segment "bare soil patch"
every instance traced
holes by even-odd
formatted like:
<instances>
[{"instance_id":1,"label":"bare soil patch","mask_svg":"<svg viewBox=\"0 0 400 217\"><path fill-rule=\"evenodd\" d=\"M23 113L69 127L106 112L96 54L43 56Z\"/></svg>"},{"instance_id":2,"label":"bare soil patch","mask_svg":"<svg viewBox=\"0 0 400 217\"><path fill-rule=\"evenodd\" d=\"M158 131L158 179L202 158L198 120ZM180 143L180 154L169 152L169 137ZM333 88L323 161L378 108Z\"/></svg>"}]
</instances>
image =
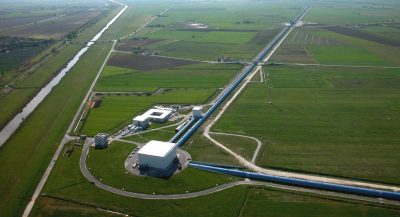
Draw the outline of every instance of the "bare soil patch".
<instances>
[{"instance_id":1,"label":"bare soil patch","mask_svg":"<svg viewBox=\"0 0 400 217\"><path fill-rule=\"evenodd\" d=\"M341 34L350 36L355 37L366 40L391 46L400 46L400 41L382 37L356 29L339 26L331 26L327 27L323 27L323 29L324 29Z\"/></svg>"},{"instance_id":2,"label":"bare soil patch","mask_svg":"<svg viewBox=\"0 0 400 217\"><path fill-rule=\"evenodd\" d=\"M114 66L134 69L143 71L156 70L165 68L169 68L186 65L195 64L199 62L193 61L176 59L160 57L152 56L139 55L127 54L122 54L120 55L114 55L108 62L109 65Z\"/></svg>"}]
</instances>

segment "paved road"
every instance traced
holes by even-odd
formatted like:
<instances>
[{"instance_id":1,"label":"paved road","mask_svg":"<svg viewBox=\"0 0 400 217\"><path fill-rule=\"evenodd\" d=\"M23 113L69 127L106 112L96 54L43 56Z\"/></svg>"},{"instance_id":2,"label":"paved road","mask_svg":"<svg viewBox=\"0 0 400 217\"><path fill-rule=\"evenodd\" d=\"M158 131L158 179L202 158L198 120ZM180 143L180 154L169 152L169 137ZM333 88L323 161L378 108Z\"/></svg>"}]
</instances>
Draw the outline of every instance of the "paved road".
<instances>
[{"instance_id":1,"label":"paved road","mask_svg":"<svg viewBox=\"0 0 400 217\"><path fill-rule=\"evenodd\" d=\"M233 96L221 109L217 115L212 121L208 123L203 133L203 135L219 147L236 158L241 164L247 168L257 172L279 176L289 177L315 181L326 182L344 185L381 189L395 191L400 191L400 187L384 184L366 182L351 180L335 178L313 175L291 172L269 169L264 168L260 167L249 161L245 159L241 156L214 139L210 135L210 130L213 125L218 121L227 109L236 99L245 88L259 69L256 68L244 81L243 85L239 88ZM293 26L287 33L279 42L271 52L264 58L262 62L265 63L267 62L276 50L294 28Z\"/></svg>"},{"instance_id":2,"label":"paved road","mask_svg":"<svg viewBox=\"0 0 400 217\"><path fill-rule=\"evenodd\" d=\"M85 178L91 182L96 186L104 190L123 196L137 198L141 199L158 200L162 200L183 199L192 198L202 196L214 193L233 187L241 185L245 185L262 186L300 192L306 193L310 193L327 196L331 196L350 199L378 203L383 203L395 205L400 206L400 202L396 201L392 201L347 194L332 192L315 189L304 188L292 186L283 185L272 183L247 180L243 181L238 181L227 183L220 185L207 189L195 192L182 193L174 194L148 194L132 192L119 189L113 187L105 184L100 181L93 176L90 172L86 165L86 159L90 149L91 143L89 142L84 144L84 146L80 160L80 169Z\"/></svg>"},{"instance_id":3,"label":"paved road","mask_svg":"<svg viewBox=\"0 0 400 217\"><path fill-rule=\"evenodd\" d=\"M252 163L254 164L260 149L262 145L262 142L258 139L254 137L245 135L235 134L230 133L214 132L209 132L209 134L224 135L234 136L238 137L247 138L254 140L257 142L257 146L255 151L251 160Z\"/></svg>"},{"instance_id":4,"label":"paved road","mask_svg":"<svg viewBox=\"0 0 400 217\"><path fill-rule=\"evenodd\" d=\"M70 124L64 137L57 149L50 162L46 170L38 184L30 201L27 205L22 216L24 217L28 217L31 211L45 184L51 172L54 167L55 163L59 156L65 144L72 140L77 138L69 136L69 134L73 128L74 124L79 116L80 112L85 104L93 89L95 84L97 81L107 61L110 56L117 41L114 39L114 43L106 58L98 72L87 93L78 110ZM111 1L124 6L121 10L116 16L118 18L123 11L124 11L129 7L126 5L113 0L109 0Z\"/></svg>"},{"instance_id":5,"label":"paved road","mask_svg":"<svg viewBox=\"0 0 400 217\"><path fill-rule=\"evenodd\" d=\"M311 64L305 63L296 63L278 62L273 63L277 65L298 66L311 66L330 67L339 67L358 68L368 68L387 69L399 69L400 67L400 66L383 66L365 65L352 65L334 64L315 64L309 63Z\"/></svg>"}]
</instances>

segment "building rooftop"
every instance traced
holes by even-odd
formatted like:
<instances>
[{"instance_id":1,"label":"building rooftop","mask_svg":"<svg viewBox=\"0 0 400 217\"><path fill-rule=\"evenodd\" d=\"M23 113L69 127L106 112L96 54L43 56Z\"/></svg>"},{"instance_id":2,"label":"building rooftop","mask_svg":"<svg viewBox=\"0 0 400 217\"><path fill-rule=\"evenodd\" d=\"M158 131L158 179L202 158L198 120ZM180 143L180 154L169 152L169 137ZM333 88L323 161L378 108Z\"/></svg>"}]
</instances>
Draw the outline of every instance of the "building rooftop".
<instances>
[{"instance_id":1,"label":"building rooftop","mask_svg":"<svg viewBox=\"0 0 400 217\"><path fill-rule=\"evenodd\" d=\"M138 152L138 154L142 154L160 157L164 157L165 156L175 148L175 143L164 142L160 141L152 140L149 142L141 148Z\"/></svg>"},{"instance_id":2,"label":"building rooftop","mask_svg":"<svg viewBox=\"0 0 400 217\"><path fill-rule=\"evenodd\" d=\"M149 110L143 114L142 115L142 116L152 118L158 118L162 119L171 114L172 112L171 110L163 109L151 109Z\"/></svg>"},{"instance_id":3,"label":"building rooftop","mask_svg":"<svg viewBox=\"0 0 400 217\"><path fill-rule=\"evenodd\" d=\"M194 108L193 106L193 110L202 110L203 108L199 106L195 106Z\"/></svg>"},{"instance_id":4,"label":"building rooftop","mask_svg":"<svg viewBox=\"0 0 400 217\"><path fill-rule=\"evenodd\" d=\"M149 118L148 117L143 115L138 115L140 116L137 116L132 120L137 121L145 121Z\"/></svg>"}]
</instances>

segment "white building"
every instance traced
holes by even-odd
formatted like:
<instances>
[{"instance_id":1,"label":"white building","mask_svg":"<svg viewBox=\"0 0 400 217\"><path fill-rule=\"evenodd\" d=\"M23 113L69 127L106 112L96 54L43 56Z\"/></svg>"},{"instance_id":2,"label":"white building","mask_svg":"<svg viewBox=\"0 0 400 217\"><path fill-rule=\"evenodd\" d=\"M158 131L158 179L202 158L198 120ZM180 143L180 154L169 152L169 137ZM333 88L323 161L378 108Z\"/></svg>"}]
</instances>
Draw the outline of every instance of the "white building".
<instances>
[{"instance_id":1,"label":"white building","mask_svg":"<svg viewBox=\"0 0 400 217\"><path fill-rule=\"evenodd\" d=\"M168 120L169 118L172 114L173 113L172 110L168 109L150 109L141 116L143 116L147 117L153 122L158 122L162 123Z\"/></svg>"},{"instance_id":2,"label":"white building","mask_svg":"<svg viewBox=\"0 0 400 217\"><path fill-rule=\"evenodd\" d=\"M142 129L146 129L148 127L149 123L149 118L145 116L141 115L140 116L136 116L133 120L133 124L136 126L140 126Z\"/></svg>"},{"instance_id":3,"label":"white building","mask_svg":"<svg viewBox=\"0 0 400 217\"><path fill-rule=\"evenodd\" d=\"M143 128L144 129L148 127L150 121L153 122L157 122L162 123L168 120L171 115L172 115L173 111L169 109L151 109L141 115L137 116L133 119L133 123L135 126L139 126Z\"/></svg>"},{"instance_id":4,"label":"white building","mask_svg":"<svg viewBox=\"0 0 400 217\"><path fill-rule=\"evenodd\" d=\"M199 106L194 107L192 110L193 116L196 120L197 119L201 118L203 114L202 115L202 110L203 108Z\"/></svg>"},{"instance_id":5,"label":"white building","mask_svg":"<svg viewBox=\"0 0 400 217\"><path fill-rule=\"evenodd\" d=\"M95 136L95 148L106 148L108 145L108 134L102 133L100 133Z\"/></svg>"},{"instance_id":6,"label":"white building","mask_svg":"<svg viewBox=\"0 0 400 217\"><path fill-rule=\"evenodd\" d=\"M138 152L139 166L143 168L147 168L162 169L160 170L167 169L173 162L177 156L176 144L174 143L164 142L152 140L142 147Z\"/></svg>"}]
</instances>

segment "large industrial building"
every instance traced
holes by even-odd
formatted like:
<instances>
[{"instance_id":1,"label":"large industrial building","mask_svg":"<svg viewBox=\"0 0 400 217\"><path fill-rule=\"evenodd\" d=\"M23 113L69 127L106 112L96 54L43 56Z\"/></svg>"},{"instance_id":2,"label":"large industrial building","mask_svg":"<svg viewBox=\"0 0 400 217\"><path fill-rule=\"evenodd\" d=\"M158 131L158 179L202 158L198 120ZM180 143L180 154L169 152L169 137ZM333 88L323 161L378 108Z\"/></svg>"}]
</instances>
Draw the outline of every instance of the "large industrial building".
<instances>
[{"instance_id":1,"label":"large industrial building","mask_svg":"<svg viewBox=\"0 0 400 217\"><path fill-rule=\"evenodd\" d=\"M173 112L171 109L161 108L153 108L144 113L144 114L137 116L133 119L133 123L135 126L139 126L143 129L147 128L149 124L149 122L155 122L162 123L168 120L170 116L171 116Z\"/></svg>"},{"instance_id":2,"label":"large industrial building","mask_svg":"<svg viewBox=\"0 0 400 217\"><path fill-rule=\"evenodd\" d=\"M165 170L169 168L177 158L177 153L176 144L174 143L165 142L152 140L142 147L138 152L138 163L140 168L145 169L152 169Z\"/></svg>"}]
</instances>

